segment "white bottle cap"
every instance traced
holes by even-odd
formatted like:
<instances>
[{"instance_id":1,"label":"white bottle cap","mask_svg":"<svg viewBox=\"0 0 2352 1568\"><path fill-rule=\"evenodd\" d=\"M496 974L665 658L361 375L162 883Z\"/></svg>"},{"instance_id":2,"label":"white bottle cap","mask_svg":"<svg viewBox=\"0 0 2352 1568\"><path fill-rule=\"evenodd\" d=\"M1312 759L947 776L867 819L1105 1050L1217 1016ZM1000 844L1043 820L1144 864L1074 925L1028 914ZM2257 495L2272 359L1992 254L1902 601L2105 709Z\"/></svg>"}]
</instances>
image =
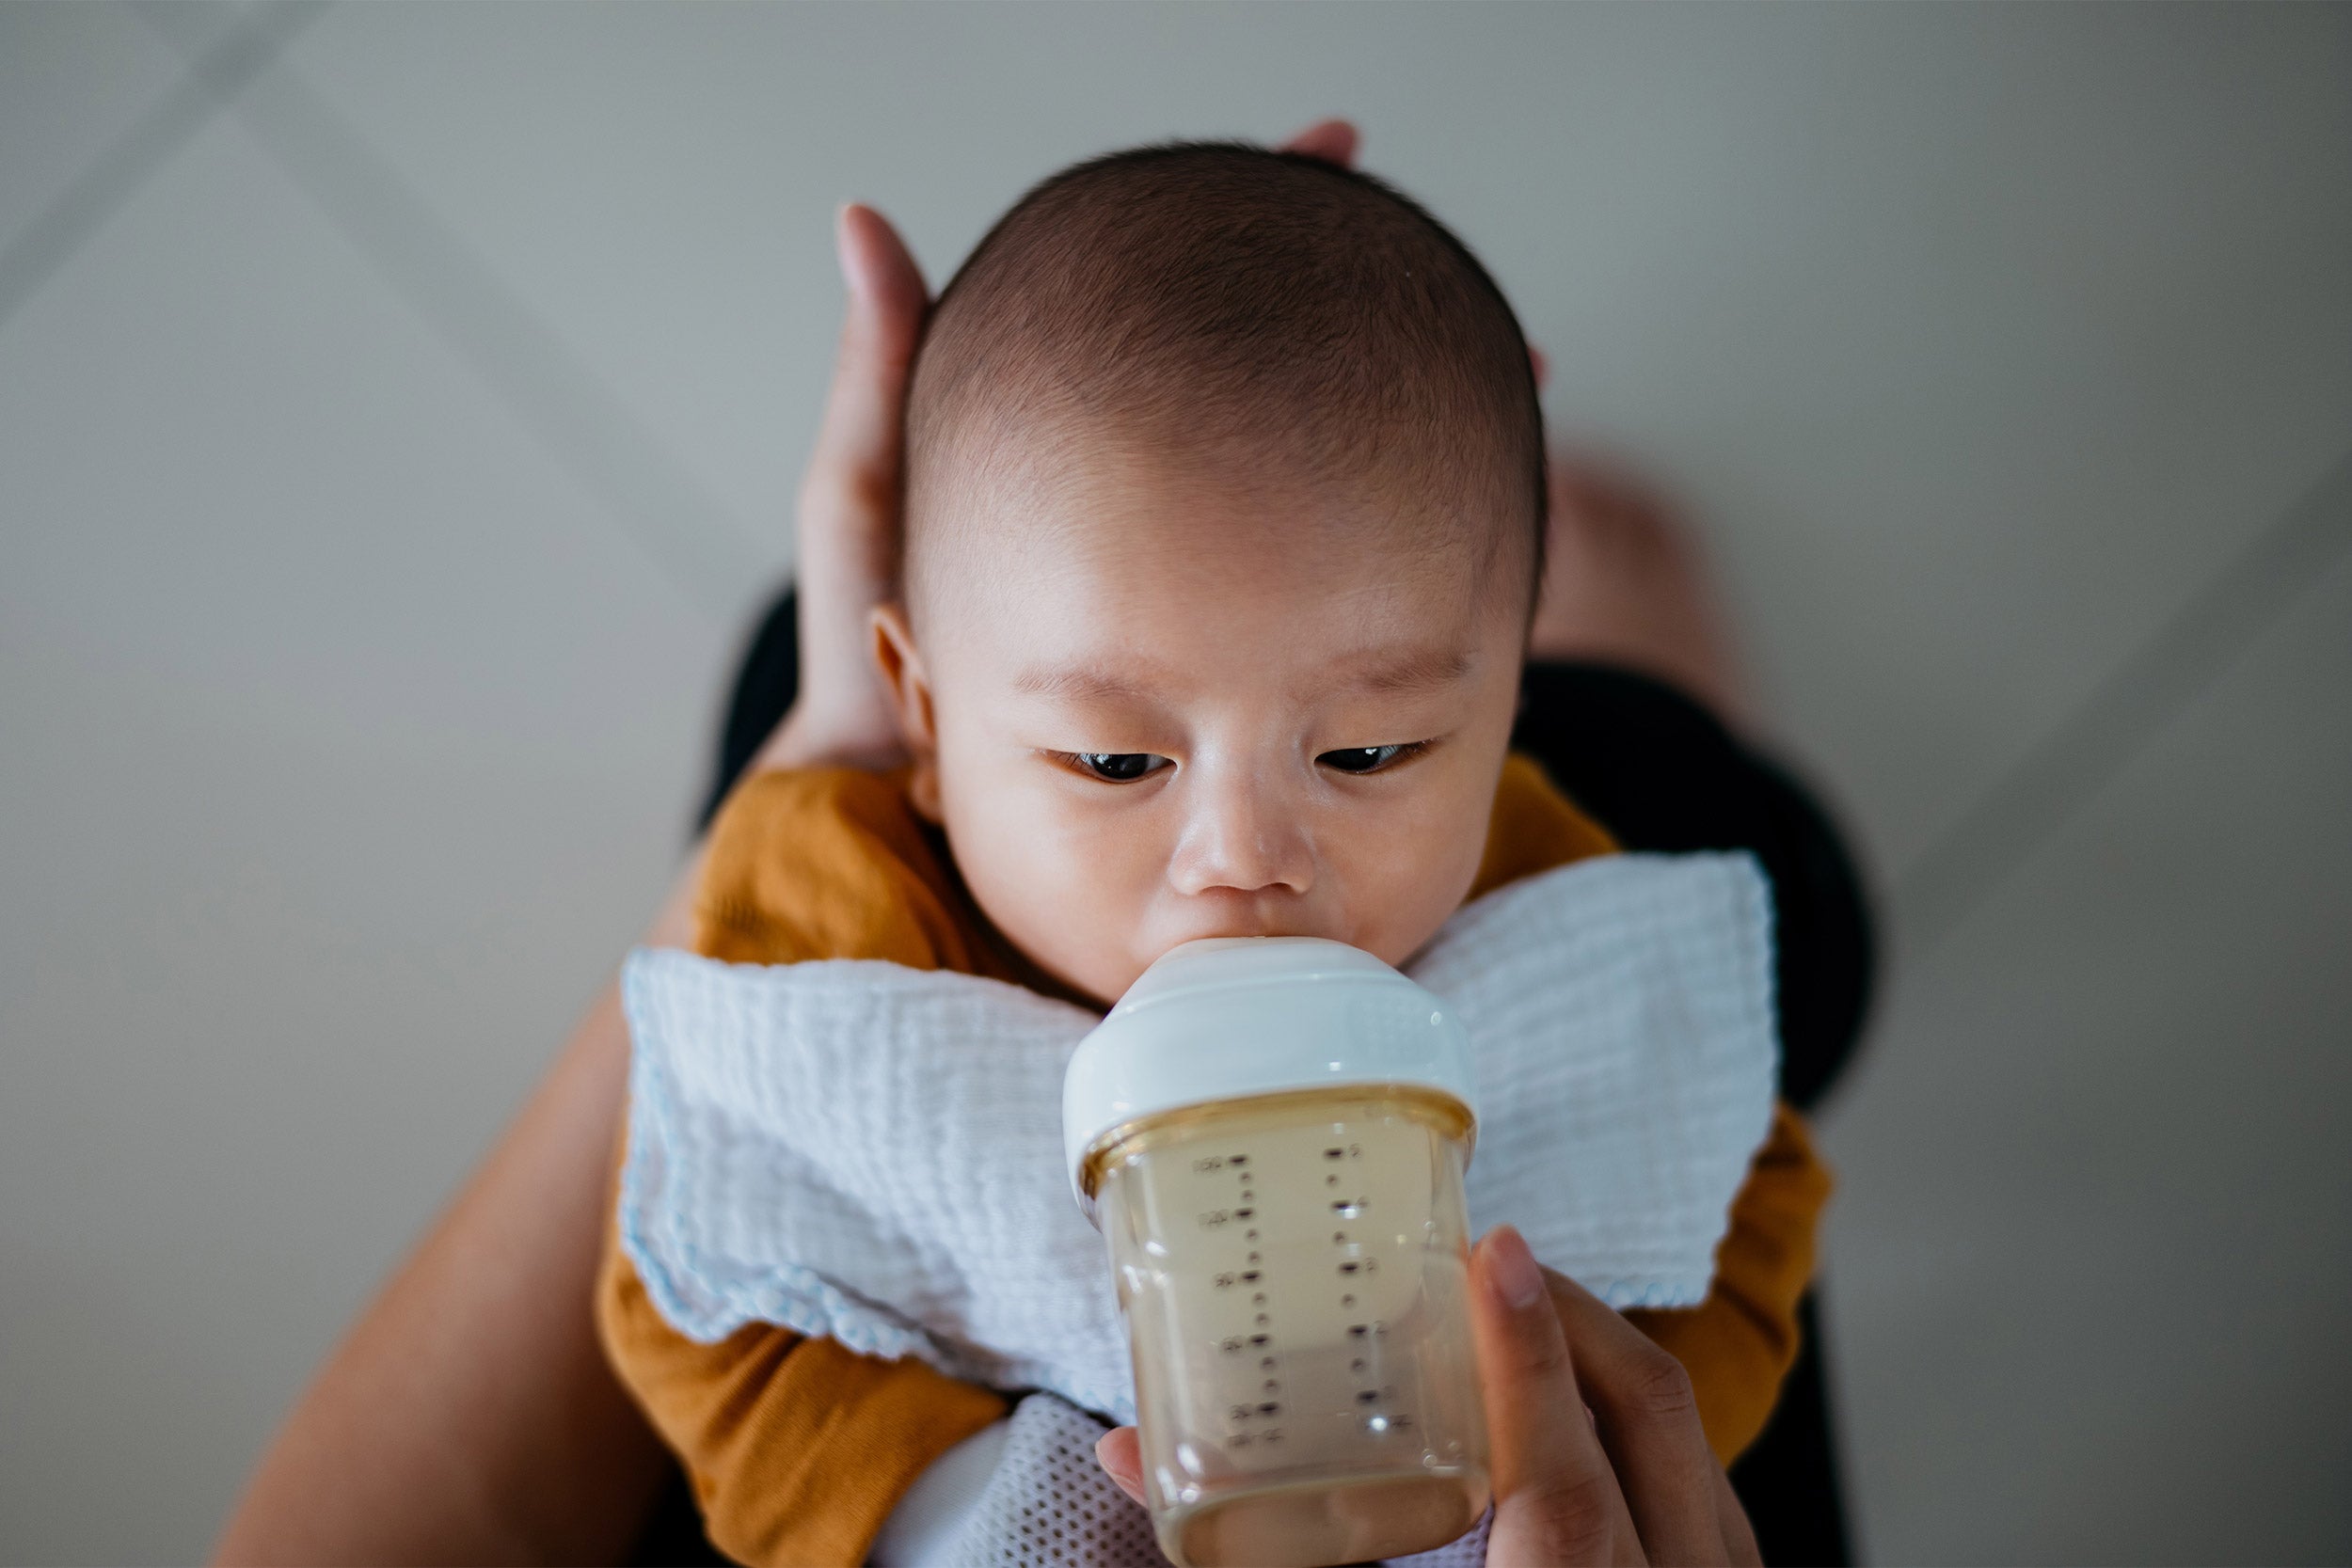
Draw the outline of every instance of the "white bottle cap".
<instances>
[{"instance_id":1,"label":"white bottle cap","mask_svg":"<svg viewBox=\"0 0 2352 1568\"><path fill-rule=\"evenodd\" d=\"M1342 942L1311 937L1202 939L1172 948L1139 977L1100 1025L1080 1042L1065 1072L1063 1115L1066 1156L1073 1187L1090 1218L1094 1206L1079 1177L1089 1150L1104 1134L1140 1117L1186 1106L1295 1090L1384 1083L1429 1088L1458 1100L1475 1126L1477 1103L1466 1033L1451 1006L1375 957Z\"/></svg>"}]
</instances>

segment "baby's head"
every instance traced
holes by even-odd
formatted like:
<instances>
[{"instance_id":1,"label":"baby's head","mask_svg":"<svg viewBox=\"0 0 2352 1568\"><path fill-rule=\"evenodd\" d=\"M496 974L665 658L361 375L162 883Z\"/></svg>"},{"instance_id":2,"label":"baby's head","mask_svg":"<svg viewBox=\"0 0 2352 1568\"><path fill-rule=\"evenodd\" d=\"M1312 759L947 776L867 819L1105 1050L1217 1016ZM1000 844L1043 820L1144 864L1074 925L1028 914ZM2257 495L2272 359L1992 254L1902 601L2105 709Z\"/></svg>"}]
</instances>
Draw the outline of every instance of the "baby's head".
<instances>
[{"instance_id":1,"label":"baby's head","mask_svg":"<svg viewBox=\"0 0 2352 1568\"><path fill-rule=\"evenodd\" d=\"M1313 158L1224 144L1119 153L1063 172L1028 193L983 241L938 301L918 353L909 396L902 601L878 616L877 650L916 762L916 802L944 825L956 863L984 913L1034 961L1079 991L1108 1001L1175 943L1204 936L1289 934L1336 938L1401 964L1460 903L1476 872L1513 716L1543 541L1543 445L1534 383L1519 325L1480 263L1431 216L1375 181Z\"/></svg>"}]
</instances>

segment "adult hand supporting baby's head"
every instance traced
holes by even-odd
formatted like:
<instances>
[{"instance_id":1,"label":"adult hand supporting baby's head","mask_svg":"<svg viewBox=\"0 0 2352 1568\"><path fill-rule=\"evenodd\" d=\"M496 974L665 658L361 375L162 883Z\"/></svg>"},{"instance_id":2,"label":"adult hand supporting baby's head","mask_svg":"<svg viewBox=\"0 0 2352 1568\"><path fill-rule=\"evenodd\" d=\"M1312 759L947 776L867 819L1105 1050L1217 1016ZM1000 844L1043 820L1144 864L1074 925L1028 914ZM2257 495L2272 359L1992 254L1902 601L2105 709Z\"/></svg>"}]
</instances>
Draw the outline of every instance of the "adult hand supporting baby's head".
<instances>
[{"instance_id":1,"label":"adult hand supporting baby's head","mask_svg":"<svg viewBox=\"0 0 2352 1568\"><path fill-rule=\"evenodd\" d=\"M850 203L836 214L836 248L848 293L847 311L823 418L799 492L797 536L801 690L788 716L756 759L755 768L803 766L822 762L892 763L902 751L898 726L868 654L870 615L890 594L900 535L900 482L906 388L913 356L930 301L927 286L910 251L886 219L869 207Z\"/></svg>"},{"instance_id":2,"label":"adult hand supporting baby's head","mask_svg":"<svg viewBox=\"0 0 2352 1568\"><path fill-rule=\"evenodd\" d=\"M1676 1359L1575 1282L1539 1265L1516 1229L1499 1226L1472 1252L1473 1333L1488 1424L1495 1508L1486 1560L1496 1568L1543 1564L1760 1563L1747 1518L1706 1440L1686 1372ZM1115 1481L1139 1502L1145 1500L1136 1430L1120 1427L1098 1443L1097 1457Z\"/></svg>"}]
</instances>

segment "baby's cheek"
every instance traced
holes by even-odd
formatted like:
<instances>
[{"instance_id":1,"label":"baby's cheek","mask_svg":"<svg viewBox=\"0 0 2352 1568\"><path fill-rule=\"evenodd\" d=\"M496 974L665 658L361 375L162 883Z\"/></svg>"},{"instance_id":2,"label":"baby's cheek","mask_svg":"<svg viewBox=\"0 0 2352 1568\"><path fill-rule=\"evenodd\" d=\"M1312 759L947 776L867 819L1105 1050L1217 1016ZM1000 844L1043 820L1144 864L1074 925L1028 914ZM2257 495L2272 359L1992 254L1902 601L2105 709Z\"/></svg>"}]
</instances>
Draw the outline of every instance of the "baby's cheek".
<instances>
[{"instance_id":1,"label":"baby's cheek","mask_svg":"<svg viewBox=\"0 0 2352 1568\"><path fill-rule=\"evenodd\" d=\"M1362 846L1351 882L1351 897L1360 904L1351 924L1359 931L1359 944L1395 966L1419 950L1460 906L1475 879L1484 850L1486 814L1477 808L1482 799L1454 800L1448 791Z\"/></svg>"},{"instance_id":2,"label":"baby's cheek","mask_svg":"<svg viewBox=\"0 0 2352 1568\"><path fill-rule=\"evenodd\" d=\"M1141 863L1142 834L1111 831L1073 819L1065 803L1021 798L1015 790L976 795L969 812L951 812L950 841L960 870L981 911L1025 955L1061 978L1093 994L1115 997L1132 976L1133 960L1125 939L1141 922L1151 868Z\"/></svg>"}]
</instances>

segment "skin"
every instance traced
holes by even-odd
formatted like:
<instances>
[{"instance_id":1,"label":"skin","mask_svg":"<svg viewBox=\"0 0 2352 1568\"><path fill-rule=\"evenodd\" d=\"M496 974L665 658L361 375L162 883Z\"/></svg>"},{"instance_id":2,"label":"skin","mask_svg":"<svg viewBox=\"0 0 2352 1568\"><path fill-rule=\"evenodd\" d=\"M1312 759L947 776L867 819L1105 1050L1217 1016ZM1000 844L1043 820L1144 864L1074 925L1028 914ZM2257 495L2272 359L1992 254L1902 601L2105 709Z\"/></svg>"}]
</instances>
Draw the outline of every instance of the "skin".
<instances>
[{"instance_id":1,"label":"skin","mask_svg":"<svg viewBox=\"0 0 2352 1568\"><path fill-rule=\"evenodd\" d=\"M1479 566L1478 530L1528 523L1391 516L1393 501L1127 453L1096 442L1053 441L1022 483L954 486L963 515L938 525L962 541L952 569L923 574L919 628L896 606L876 612L878 659L916 765L916 802L945 826L960 870L989 919L1046 972L1106 1004L1172 945L1204 936L1301 935L1344 941L1401 965L1459 905L1475 874L1515 708L1525 636L1529 549L1501 592Z\"/></svg>"},{"instance_id":2,"label":"skin","mask_svg":"<svg viewBox=\"0 0 2352 1568\"><path fill-rule=\"evenodd\" d=\"M667 1468L659 1442L602 1361L589 1307L615 1137L624 1107L628 1044L615 990L606 986L493 1151L322 1367L262 1456L214 1548L216 1561L314 1563L620 1561L636 1539ZM1486 1295L1473 1322L1487 1396L1499 1495L1494 1563L1633 1561L1625 1520L1698 1516L1701 1501L1726 1522L1720 1536L1653 1542L1653 1560L1753 1563L1755 1554L1721 1471L1689 1437L1697 1418L1655 1362L1626 1399L1589 1399L1620 1362L1639 1366L1640 1335L1554 1275L1548 1304ZM800 496L803 693L756 766L891 765L902 760L895 688L868 656L870 618L884 598L899 531L900 420L908 369L930 296L908 250L878 213L846 207L837 236L850 303L824 423ZM697 853L644 940L675 946L688 940L687 897L699 877ZM1352 126L1327 120L1290 145L1346 163L1358 144ZM1601 1447L1554 1418L1592 1402ZM1519 1379L1549 1397L1516 1402L1497 1397L1495 1379ZM1488 1236L1472 1260L1484 1279L1498 1238Z\"/></svg>"}]
</instances>

